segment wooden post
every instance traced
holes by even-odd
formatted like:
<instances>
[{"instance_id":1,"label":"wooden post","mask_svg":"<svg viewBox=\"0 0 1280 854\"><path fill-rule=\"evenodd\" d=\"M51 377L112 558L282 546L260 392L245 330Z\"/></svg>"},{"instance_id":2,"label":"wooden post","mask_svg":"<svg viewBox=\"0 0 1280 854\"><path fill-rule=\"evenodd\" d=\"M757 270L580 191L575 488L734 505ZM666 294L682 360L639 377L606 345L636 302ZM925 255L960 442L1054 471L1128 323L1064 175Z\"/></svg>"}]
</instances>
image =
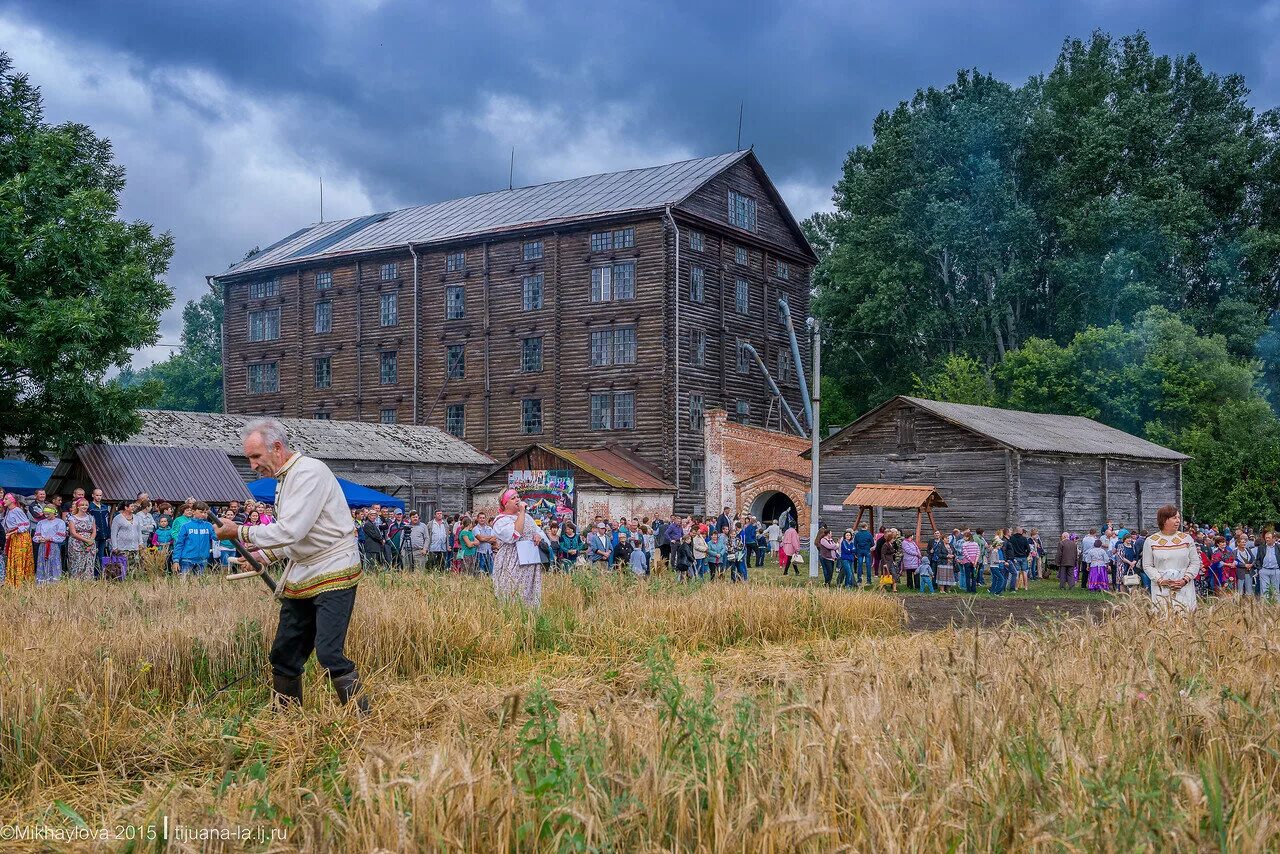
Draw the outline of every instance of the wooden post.
<instances>
[{"instance_id":1,"label":"wooden post","mask_svg":"<svg viewBox=\"0 0 1280 854\"><path fill-rule=\"evenodd\" d=\"M931 532L940 530L934 518L932 513L932 509L931 505L926 506L926 512L929 520L931 524Z\"/></svg>"},{"instance_id":2,"label":"wooden post","mask_svg":"<svg viewBox=\"0 0 1280 854\"><path fill-rule=\"evenodd\" d=\"M917 508L917 521L915 533L915 538L917 545L920 543L921 530L922 526L922 512L920 508Z\"/></svg>"},{"instance_id":3,"label":"wooden post","mask_svg":"<svg viewBox=\"0 0 1280 854\"><path fill-rule=\"evenodd\" d=\"M1108 474L1107 457L1102 457L1100 461L1100 486L1101 496L1102 526L1105 526L1105 522L1110 517L1108 502Z\"/></svg>"},{"instance_id":4,"label":"wooden post","mask_svg":"<svg viewBox=\"0 0 1280 854\"><path fill-rule=\"evenodd\" d=\"M859 509L858 514L853 526L856 530L860 523L864 513L865 507L859 504Z\"/></svg>"}]
</instances>

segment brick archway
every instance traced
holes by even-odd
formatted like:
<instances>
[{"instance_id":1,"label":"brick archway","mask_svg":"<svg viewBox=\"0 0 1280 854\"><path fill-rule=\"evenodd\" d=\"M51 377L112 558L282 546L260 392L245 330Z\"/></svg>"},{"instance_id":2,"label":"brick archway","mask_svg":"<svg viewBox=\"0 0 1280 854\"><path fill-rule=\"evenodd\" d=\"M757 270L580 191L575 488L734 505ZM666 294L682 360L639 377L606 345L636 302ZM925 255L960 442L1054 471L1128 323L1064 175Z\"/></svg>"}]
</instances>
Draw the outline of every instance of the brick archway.
<instances>
[{"instance_id":1,"label":"brick archway","mask_svg":"<svg viewBox=\"0 0 1280 854\"><path fill-rule=\"evenodd\" d=\"M777 493L786 496L796 508L796 526L802 538L807 540L809 525L809 509L805 502L805 481L794 473L775 469L755 475L736 484L735 493L737 508L749 514L759 499Z\"/></svg>"}]
</instances>

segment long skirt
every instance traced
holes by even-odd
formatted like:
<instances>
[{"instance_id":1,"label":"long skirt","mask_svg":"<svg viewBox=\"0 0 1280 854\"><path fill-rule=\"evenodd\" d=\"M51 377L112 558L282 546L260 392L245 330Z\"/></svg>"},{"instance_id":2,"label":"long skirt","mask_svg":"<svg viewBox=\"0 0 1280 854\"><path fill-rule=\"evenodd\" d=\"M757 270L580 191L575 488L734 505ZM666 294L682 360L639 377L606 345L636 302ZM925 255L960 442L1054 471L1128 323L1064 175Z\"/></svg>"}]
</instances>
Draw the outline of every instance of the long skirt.
<instances>
[{"instance_id":1,"label":"long skirt","mask_svg":"<svg viewBox=\"0 0 1280 854\"><path fill-rule=\"evenodd\" d=\"M953 564L946 562L941 562L935 568L935 580L938 586L954 586L957 582L955 570Z\"/></svg>"},{"instance_id":2,"label":"long skirt","mask_svg":"<svg viewBox=\"0 0 1280 854\"><path fill-rule=\"evenodd\" d=\"M1100 566L1091 566L1089 572L1087 587L1091 590L1105 590L1109 589L1109 583L1108 568L1105 564Z\"/></svg>"},{"instance_id":3,"label":"long skirt","mask_svg":"<svg viewBox=\"0 0 1280 854\"><path fill-rule=\"evenodd\" d=\"M80 579L93 579L97 557L96 546L93 542L85 543L73 537L68 539L67 546L67 570L70 577Z\"/></svg>"},{"instance_id":4,"label":"long skirt","mask_svg":"<svg viewBox=\"0 0 1280 854\"><path fill-rule=\"evenodd\" d=\"M27 532L15 532L9 534L7 546L5 583L9 586L20 586L34 580L34 559L31 535Z\"/></svg>"},{"instance_id":5,"label":"long skirt","mask_svg":"<svg viewBox=\"0 0 1280 854\"><path fill-rule=\"evenodd\" d=\"M62 574L62 561L60 544L43 542L37 547L35 565L35 577L38 584L48 583L59 580Z\"/></svg>"},{"instance_id":6,"label":"long skirt","mask_svg":"<svg viewBox=\"0 0 1280 854\"><path fill-rule=\"evenodd\" d=\"M495 556L492 576L495 593L499 599L506 600L520 599L528 608L540 608L542 588L542 567L541 563L531 564L519 564L516 546L512 543L501 546Z\"/></svg>"}]
</instances>

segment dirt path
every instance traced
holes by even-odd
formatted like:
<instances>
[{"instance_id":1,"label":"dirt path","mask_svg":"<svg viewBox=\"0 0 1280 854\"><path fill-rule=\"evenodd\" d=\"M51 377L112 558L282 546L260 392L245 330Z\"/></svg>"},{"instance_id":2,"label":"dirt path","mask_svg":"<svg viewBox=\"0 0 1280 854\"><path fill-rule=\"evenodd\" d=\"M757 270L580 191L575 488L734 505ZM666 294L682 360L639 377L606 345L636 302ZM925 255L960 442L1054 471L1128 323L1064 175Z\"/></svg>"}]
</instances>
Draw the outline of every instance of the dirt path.
<instances>
[{"instance_id":1,"label":"dirt path","mask_svg":"<svg viewBox=\"0 0 1280 854\"><path fill-rule=\"evenodd\" d=\"M958 627L977 625L982 626L997 625L1010 618L1019 623L1039 622L1059 617L1091 616L1096 620L1110 604L1105 600L991 598L949 595L903 597L908 614L907 627L908 631L929 631L943 629L953 622Z\"/></svg>"}]
</instances>

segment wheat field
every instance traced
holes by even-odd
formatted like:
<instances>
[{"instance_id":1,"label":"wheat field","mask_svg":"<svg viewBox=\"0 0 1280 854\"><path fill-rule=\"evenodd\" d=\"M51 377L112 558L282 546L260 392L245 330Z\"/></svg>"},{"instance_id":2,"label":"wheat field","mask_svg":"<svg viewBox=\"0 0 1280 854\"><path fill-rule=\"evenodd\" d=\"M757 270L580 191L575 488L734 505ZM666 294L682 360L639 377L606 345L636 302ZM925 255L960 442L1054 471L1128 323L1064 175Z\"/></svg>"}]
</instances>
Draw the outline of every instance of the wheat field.
<instances>
[{"instance_id":1,"label":"wheat field","mask_svg":"<svg viewBox=\"0 0 1280 854\"><path fill-rule=\"evenodd\" d=\"M276 714L268 708L266 649L274 629L274 604L259 587L218 580L72 584L0 592L0 814L8 823L4 850L84 849L178 851L957 851L1275 850L1278 840L1277 610L1254 603L1222 602L1188 620L1159 621L1131 601L1097 624L1068 620L1027 627L906 634L901 600L878 594L716 583L690 586L584 574L549 578L541 612L499 607L483 580L463 578L383 576L363 581L347 650L364 672L375 710L364 720L337 706L325 681L308 672L305 710ZM64 834L53 842L14 835L31 827Z\"/></svg>"}]
</instances>

